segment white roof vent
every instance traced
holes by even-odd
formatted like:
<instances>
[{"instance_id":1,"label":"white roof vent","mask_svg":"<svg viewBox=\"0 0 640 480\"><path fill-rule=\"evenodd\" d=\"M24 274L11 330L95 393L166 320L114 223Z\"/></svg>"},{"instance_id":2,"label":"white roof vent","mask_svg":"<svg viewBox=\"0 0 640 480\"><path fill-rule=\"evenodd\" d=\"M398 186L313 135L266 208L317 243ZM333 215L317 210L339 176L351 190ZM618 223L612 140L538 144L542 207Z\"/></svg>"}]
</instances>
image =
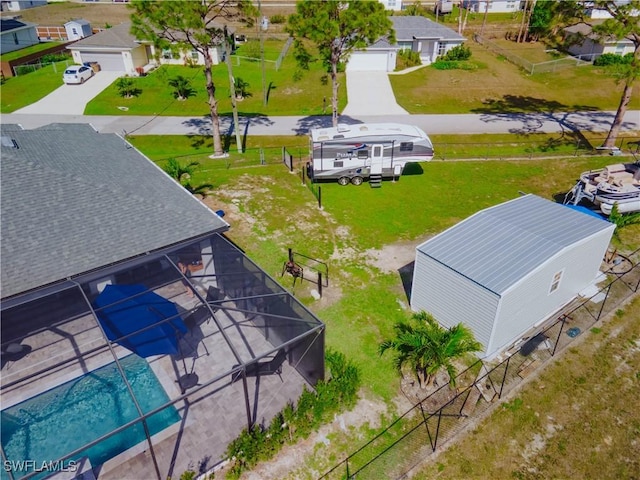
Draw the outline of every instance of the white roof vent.
<instances>
[{"instance_id":1,"label":"white roof vent","mask_svg":"<svg viewBox=\"0 0 640 480\"><path fill-rule=\"evenodd\" d=\"M338 124L337 127L337 131L341 133L350 131L350 129L348 125L346 124Z\"/></svg>"}]
</instances>

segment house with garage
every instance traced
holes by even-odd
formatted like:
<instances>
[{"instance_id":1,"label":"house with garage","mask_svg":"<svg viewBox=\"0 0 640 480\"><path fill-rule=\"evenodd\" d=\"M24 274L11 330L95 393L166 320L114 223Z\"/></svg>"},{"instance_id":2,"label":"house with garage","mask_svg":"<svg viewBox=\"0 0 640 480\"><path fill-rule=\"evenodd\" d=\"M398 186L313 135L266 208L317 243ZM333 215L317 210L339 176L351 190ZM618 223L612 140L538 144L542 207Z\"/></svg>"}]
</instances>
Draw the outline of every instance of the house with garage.
<instances>
[{"instance_id":1,"label":"house with garage","mask_svg":"<svg viewBox=\"0 0 640 480\"><path fill-rule=\"evenodd\" d=\"M441 24L421 16L390 16L397 41L391 45L386 38L380 39L365 49L353 52L346 66L346 71L394 71L396 64L397 53L404 49L418 52L423 64L429 64L456 46L463 44L466 39L455 31Z\"/></svg>"},{"instance_id":2,"label":"house with garage","mask_svg":"<svg viewBox=\"0 0 640 480\"><path fill-rule=\"evenodd\" d=\"M19 11L39 6L43 6L47 4L47 0L2 0L0 3L0 11L13 11L11 12Z\"/></svg>"},{"instance_id":3,"label":"house with garage","mask_svg":"<svg viewBox=\"0 0 640 480\"><path fill-rule=\"evenodd\" d=\"M635 49L634 43L629 39L625 38L619 39L612 36L603 38L593 33L592 26L585 23L580 23L564 29L565 40L569 42L568 50L570 54L583 60L592 61L603 54L614 54L623 56L629 53L633 53Z\"/></svg>"},{"instance_id":4,"label":"house with garage","mask_svg":"<svg viewBox=\"0 0 640 480\"><path fill-rule=\"evenodd\" d=\"M39 39L36 30L36 24L15 19L0 19L0 51L2 54L22 49L39 43Z\"/></svg>"},{"instance_id":5,"label":"house with garage","mask_svg":"<svg viewBox=\"0 0 640 480\"><path fill-rule=\"evenodd\" d=\"M312 389L324 376L324 324L224 236L231 225L180 185L121 136L96 132L89 124L51 124L28 131L10 123L0 125L1 312L0 377L3 477L11 480L37 474L35 469L75 471L73 478L178 478L187 470L207 471L224 459L226 446L246 428L268 422L290 402L295 403L304 389Z\"/></svg>"},{"instance_id":6,"label":"house with garage","mask_svg":"<svg viewBox=\"0 0 640 480\"><path fill-rule=\"evenodd\" d=\"M481 357L491 358L531 333L594 282L615 228L610 222L533 195L526 195L510 201L482 210L427 241L417 247L411 294L411 310L431 313L442 326L449 327L462 323L469 327L484 348Z\"/></svg>"},{"instance_id":7,"label":"house with garage","mask_svg":"<svg viewBox=\"0 0 640 480\"><path fill-rule=\"evenodd\" d=\"M113 71L121 71L129 75L134 75L142 70L147 71L161 64L204 65L204 56L195 50L180 51L166 50L157 51L153 44L138 40L130 31L131 26L130 22L126 22L82 39L67 47L71 52L75 62L79 63L92 62L98 62L102 70ZM221 45L215 48L210 49L213 64L219 64L223 59L224 47Z\"/></svg>"},{"instance_id":8,"label":"house with garage","mask_svg":"<svg viewBox=\"0 0 640 480\"><path fill-rule=\"evenodd\" d=\"M510 13L519 11L522 7L522 0L462 0L462 8L467 9L472 12L479 13L484 13L485 9L489 13Z\"/></svg>"}]
</instances>

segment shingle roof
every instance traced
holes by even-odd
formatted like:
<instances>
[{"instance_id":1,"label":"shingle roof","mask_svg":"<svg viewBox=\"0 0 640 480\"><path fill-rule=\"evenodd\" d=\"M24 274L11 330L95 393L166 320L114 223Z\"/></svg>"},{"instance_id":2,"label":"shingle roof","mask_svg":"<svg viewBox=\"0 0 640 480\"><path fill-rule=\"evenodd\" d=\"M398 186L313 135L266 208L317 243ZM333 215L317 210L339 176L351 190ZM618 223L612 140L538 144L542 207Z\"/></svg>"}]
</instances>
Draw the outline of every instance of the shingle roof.
<instances>
[{"instance_id":1,"label":"shingle roof","mask_svg":"<svg viewBox=\"0 0 640 480\"><path fill-rule=\"evenodd\" d=\"M109 48L132 49L137 47L141 44L136 41L136 37L130 33L131 23L126 22L119 25L109 28L90 36L84 38L66 47L69 49L75 50L97 48Z\"/></svg>"},{"instance_id":2,"label":"shingle roof","mask_svg":"<svg viewBox=\"0 0 640 480\"><path fill-rule=\"evenodd\" d=\"M465 37L459 34L455 31L443 25L421 16L391 16L390 18L393 24L397 41L406 41L418 38L446 40L465 40Z\"/></svg>"},{"instance_id":3,"label":"shingle roof","mask_svg":"<svg viewBox=\"0 0 640 480\"><path fill-rule=\"evenodd\" d=\"M15 126L1 125L2 135L13 138L18 148L1 146L0 175L1 251L1 297L5 298L111 264L209 233L226 230L228 225L134 148L116 134L100 134L87 125L54 124L34 130L16 130Z\"/></svg>"},{"instance_id":4,"label":"shingle roof","mask_svg":"<svg viewBox=\"0 0 640 480\"><path fill-rule=\"evenodd\" d=\"M5 33L3 32L8 32L13 30L22 29L28 27L35 27L36 25L35 23L25 22L26 21L21 21L14 19L0 19L0 32Z\"/></svg>"},{"instance_id":5,"label":"shingle roof","mask_svg":"<svg viewBox=\"0 0 640 480\"><path fill-rule=\"evenodd\" d=\"M606 229L613 230L614 224L533 195L527 195L481 211L454 226L417 247L418 251L423 253L499 295L563 249Z\"/></svg>"}]
</instances>

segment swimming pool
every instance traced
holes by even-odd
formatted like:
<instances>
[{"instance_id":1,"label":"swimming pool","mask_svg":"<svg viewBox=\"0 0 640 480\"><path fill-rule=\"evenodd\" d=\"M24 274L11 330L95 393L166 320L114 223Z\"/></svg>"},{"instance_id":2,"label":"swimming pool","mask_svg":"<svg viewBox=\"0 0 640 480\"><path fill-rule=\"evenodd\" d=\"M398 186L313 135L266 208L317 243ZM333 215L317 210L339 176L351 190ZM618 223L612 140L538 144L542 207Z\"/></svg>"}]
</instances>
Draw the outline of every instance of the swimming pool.
<instances>
[{"instance_id":1,"label":"swimming pool","mask_svg":"<svg viewBox=\"0 0 640 480\"><path fill-rule=\"evenodd\" d=\"M115 364L112 363L76 379L59 386L1 412L1 441L9 461L19 461L32 460L37 467L44 462L51 462L138 417L137 410ZM169 398L146 361L134 354L119 360L143 412L146 413L168 402ZM73 459L88 456L93 467L101 464L146 439L142 424L136 424L84 451ZM180 420L177 410L172 405L148 418L147 423L152 436ZM27 470L14 472L16 479L32 471L33 467ZM1 478L9 478L3 469Z\"/></svg>"}]
</instances>

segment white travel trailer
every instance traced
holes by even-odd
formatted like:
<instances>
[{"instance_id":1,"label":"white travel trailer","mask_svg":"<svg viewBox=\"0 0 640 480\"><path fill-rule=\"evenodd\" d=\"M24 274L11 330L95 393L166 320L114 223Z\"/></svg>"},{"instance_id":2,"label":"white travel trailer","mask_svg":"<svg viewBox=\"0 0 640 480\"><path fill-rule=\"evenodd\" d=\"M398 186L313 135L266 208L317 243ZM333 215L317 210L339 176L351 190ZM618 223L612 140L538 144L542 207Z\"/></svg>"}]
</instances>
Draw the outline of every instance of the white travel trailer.
<instances>
[{"instance_id":1,"label":"white travel trailer","mask_svg":"<svg viewBox=\"0 0 640 480\"><path fill-rule=\"evenodd\" d=\"M400 177L406 163L428 161L433 158L434 152L432 142L424 131L415 126L390 123L382 124L362 124L348 125L340 124L336 127L311 129L310 134L310 161L307 165L308 176L314 181L328 179L336 179L340 185L352 184L359 185L367 178L372 187L380 187L382 178Z\"/></svg>"}]
</instances>

